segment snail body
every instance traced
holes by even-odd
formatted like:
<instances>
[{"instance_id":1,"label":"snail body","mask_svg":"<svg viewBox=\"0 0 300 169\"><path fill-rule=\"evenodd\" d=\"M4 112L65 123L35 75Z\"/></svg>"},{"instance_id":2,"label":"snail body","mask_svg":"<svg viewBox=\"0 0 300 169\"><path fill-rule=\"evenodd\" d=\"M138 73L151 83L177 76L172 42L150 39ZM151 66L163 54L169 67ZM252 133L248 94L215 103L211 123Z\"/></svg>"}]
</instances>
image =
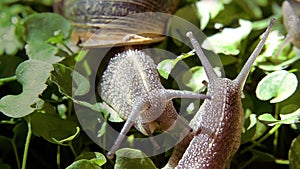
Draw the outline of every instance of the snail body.
<instances>
[{"instance_id":1,"label":"snail body","mask_svg":"<svg viewBox=\"0 0 300 169\"><path fill-rule=\"evenodd\" d=\"M208 88L207 95L211 97L211 99L206 99L198 111L189 124L192 129L197 133L195 136L189 135L184 139L175 147L168 163L165 168L187 169L191 168L200 169L220 169L229 168L231 159L236 152L240 144L244 115L241 100L242 90L253 63L257 56L260 52L265 42L275 20L272 20L263 37L256 48L251 55L236 79L232 80L225 78L221 78L217 76L209 62L205 56L199 44L191 32L187 33L196 52L199 57L204 68L209 81L207 88Z\"/></svg>"},{"instance_id":2,"label":"snail body","mask_svg":"<svg viewBox=\"0 0 300 169\"><path fill-rule=\"evenodd\" d=\"M110 62L102 77L100 89L101 98L111 106L126 122L108 155L109 156L113 155L115 151L119 146L121 142L132 125L138 130L146 136L150 136L155 129L169 130L177 119L182 122L172 103L171 99L176 98L183 98L206 99L210 98L205 95L187 91L174 90L170 89L165 89L160 82L155 63L151 58L143 52L136 50L127 50L127 51L117 54ZM189 131L191 129L187 127Z\"/></svg>"}]
</instances>

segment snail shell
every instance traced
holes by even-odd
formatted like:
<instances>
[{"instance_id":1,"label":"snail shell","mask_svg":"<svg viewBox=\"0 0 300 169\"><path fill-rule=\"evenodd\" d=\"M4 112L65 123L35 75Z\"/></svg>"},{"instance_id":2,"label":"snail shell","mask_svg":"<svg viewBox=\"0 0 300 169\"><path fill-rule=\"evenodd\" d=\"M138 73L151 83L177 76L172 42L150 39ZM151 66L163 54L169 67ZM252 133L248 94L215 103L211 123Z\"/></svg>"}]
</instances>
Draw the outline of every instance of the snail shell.
<instances>
[{"instance_id":1,"label":"snail shell","mask_svg":"<svg viewBox=\"0 0 300 169\"><path fill-rule=\"evenodd\" d=\"M168 18L155 14L156 12L169 13L173 13L178 6L179 0L130 0L126 1L114 0L61 0L55 3L54 8L55 11L61 14L71 21L73 27L72 40L79 42L83 46L92 46L103 47L131 45L155 43L164 39L162 35L165 29L166 22Z\"/></svg>"}]
</instances>

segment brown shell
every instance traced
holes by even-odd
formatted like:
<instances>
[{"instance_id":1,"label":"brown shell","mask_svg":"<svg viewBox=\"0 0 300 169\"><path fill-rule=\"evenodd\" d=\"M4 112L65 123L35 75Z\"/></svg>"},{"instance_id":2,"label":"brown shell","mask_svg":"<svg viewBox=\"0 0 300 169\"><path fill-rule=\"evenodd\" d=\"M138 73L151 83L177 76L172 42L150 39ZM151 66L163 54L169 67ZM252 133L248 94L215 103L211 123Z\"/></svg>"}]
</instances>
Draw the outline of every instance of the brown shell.
<instances>
[{"instance_id":1,"label":"brown shell","mask_svg":"<svg viewBox=\"0 0 300 169\"><path fill-rule=\"evenodd\" d=\"M178 6L179 0L129 0L125 1L117 0L57 0L54 6L54 10L64 16L72 22L73 30L72 39L80 43L84 46L93 46L102 47L130 45L154 43L162 40L165 27L168 17L157 14L159 12L172 14ZM155 13L148 13L153 12Z\"/></svg>"}]
</instances>

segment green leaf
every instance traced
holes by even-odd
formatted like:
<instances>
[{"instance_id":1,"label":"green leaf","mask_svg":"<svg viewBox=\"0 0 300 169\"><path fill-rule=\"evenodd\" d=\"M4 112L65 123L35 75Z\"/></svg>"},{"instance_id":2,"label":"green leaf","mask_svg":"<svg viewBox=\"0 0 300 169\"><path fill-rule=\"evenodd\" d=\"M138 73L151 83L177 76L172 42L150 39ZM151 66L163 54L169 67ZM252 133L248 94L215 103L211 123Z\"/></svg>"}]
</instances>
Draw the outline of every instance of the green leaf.
<instances>
[{"instance_id":1,"label":"green leaf","mask_svg":"<svg viewBox=\"0 0 300 169\"><path fill-rule=\"evenodd\" d=\"M203 92L206 88L207 87L203 84L203 80L204 81L208 82L208 79L205 72L204 67L200 66L195 66L190 69L191 72L185 72L183 76L183 80L186 85L187 86L191 88L192 88L193 91L197 91ZM213 68L218 77L221 77L222 74L220 68L218 67L214 67L216 68ZM192 76L190 76L190 74L192 71Z\"/></svg>"},{"instance_id":2,"label":"green leaf","mask_svg":"<svg viewBox=\"0 0 300 169\"><path fill-rule=\"evenodd\" d=\"M298 51L300 50L295 47L293 47L292 53L291 50L291 46L287 47L285 47L283 51L282 50L278 56L276 56L276 55L280 46L283 41L283 35L280 34L277 30L271 32L265 44L265 49L258 57L255 61L255 64L257 64L259 68L268 71L273 71L285 69L289 66L295 62L300 59L300 54L299 56Z\"/></svg>"},{"instance_id":3,"label":"green leaf","mask_svg":"<svg viewBox=\"0 0 300 169\"><path fill-rule=\"evenodd\" d=\"M55 83L59 88L60 92L70 97L72 97L72 79L71 74L73 70L72 69L65 66L66 65L58 64L53 64L54 70L51 75L51 81Z\"/></svg>"},{"instance_id":4,"label":"green leaf","mask_svg":"<svg viewBox=\"0 0 300 169\"><path fill-rule=\"evenodd\" d=\"M263 18L263 19L252 22L252 26L253 30L260 30L264 29L269 25L270 21L272 18L277 18L273 16L269 16L268 18ZM280 10L280 14L277 14L281 16L281 7L278 6L279 10Z\"/></svg>"},{"instance_id":5,"label":"green leaf","mask_svg":"<svg viewBox=\"0 0 300 169\"><path fill-rule=\"evenodd\" d=\"M72 98L75 98L73 97L78 96L86 94L90 89L90 85L88 80L84 76L72 69L62 64L54 64L54 70L51 75L51 80L56 84L57 84L61 92L66 95Z\"/></svg>"},{"instance_id":6,"label":"green leaf","mask_svg":"<svg viewBox=\"0 0 300 169\"><path fill-rule=\"evenodd\" d=\"M248 117L250 117L250 123L248 127L247 126L247 130L248 130L255 126L257 122L256 114L252 114Z\"/></svg>"},{"instance_id":7,"label":"green leaf","mask_svg":"<svg viewBox=\"0 0 300 169\"><path fill-rule=\"evenodd\" d=\"M106 131L106 128L108 123L107 123L105 120L102 124L100 129L98 130L97 135L98 138L104 135Z\"/></svg>"},{"instance_id":8,"label":"green leaf","mask_svg":"<svg viewBox=\"0 0 300 169\"><path fill-rule=\"evenodd\" d=\"M217 33L209 37L203 42L202 47L208 50L212 50L216 53L222 53L226 55L238 55L240 51L239 50L238 48L240 44L241 40L242 40L248 36L252 29L251 22L245 20L239 19L240 27L234 28L224 28L222 32L221 33Z\"/></svg>"},{"instance_id":9,"label":"green leaf","mask_svg":"<svg viewBox=\"0 0 300 169\"><path fill-rule=\"evenodd\" d=\"M55 47L45 42L34 41L30 41L30 43L29 41L25 47L26 51L26 52L30 59L33 59L43 61L52 64L59 62L63 60L63 57L59 57L55 55L58 53L58 48Z\"/></svg>"},{"instance_id":10,"label":"green leaf","mask_svg":"<svg viewBox=\"0 0 300 169\"><path fill-rule=\"evenodd\" d=\"M177 62L194 55L195 50L193 50L187 53L185 53L179 56L175 59L167 59L162 61L157 65L157 69L159 73L163 78L168 79L169 75L174 67L177 63Z\"/></svg>"},{"instance_id":11,"label":"green leaf","mask_svg":"<svg viewBox=\"0 0 300 169\"><path fill-rule=\"evenodd\" d=\"M36 109L33 105L39 101L39 96L45 89L47 87L45 83L53 69L52 64L60 61L64 58L61 58L55 56L58 51L58 49L49 44L46 43L47 39L54 36L54 32L59 30L63 32L65 38L69 36L71 28L67 20L60 16L56 14L46 13L41 14L34 14L25 19L24 23L25 29L25 34L24 38L29 42L26 46L26 51L30 59L31 60L23 62L19 65L16 71L17 80L21 83L23 87L23 91L21 94L12 96L11 95L3 97L0 101L0 110L6 115L10 117L23 117L31 113Z\"/></svg>"},{"instance_id":12,"label":"green leaf","mask_svg":"<svg viewBox=\"0 0 300 169\"><path fill-rule=\"evenodd\" d=\"M290 169L299 169L300 163L300 135L299 135L292 141L290 150L289 151L289 155Z\"/></svg>"},{"instance_id":13,"label":"green leaf","mask_svg":"<svg viewBox=\"0 0 300 169\"><path fill-rule=\"evenodd\" d=\"M105 116L108 116L108 120L112 122L122 122L124 121L114 109L110 107L107 103L103 102L104 103L100 103L100 105L101 109Z\"/></svg>"},{"instance_id":14,"label":"green leaf","mask_svg":"<svg viewBox=\"0 0 300 169\"><path fill-rule=\"evenodd\" d=\"M11 26L8 28L0 28L0 54L1 56L4 52L5 53L9 55L13 55L16 54L19 49L22 49L23 45L23 43L18 37L15 33L15 26Z\"/></svg>"},{"instance_id":15,"label":"green leaf","mask_svg":"<svg viewBox=\"0 0 300 169\"><path fill-rule=\"evenodd\" d=\"M287 114L280 114L280 117L283 123L286 124L291 124L300 123L300 109L297 109L297 110L291 113Z\"/></svg>"},{"instance_id":16,"label":"green leaf","mask_svg":"<svg viewBox=\"0 0 300 169\"><path fill-rule=\"evenodd\" d=\"M57 106L57 111L59 115L62 119L66 119L67 117L66 113L68 109L68 107L64 104L60 104L58 105Z\"/></svg>"},{"instance_id":17,"label":"green leaf","mask_svg":"<svg viewBox=\"0 0 300 169\"><path fill-rule=\"evenodd\" d=\"M296 55L296 56L285 61L278 64L270 63L272 64L268 63L261 63L257 66L261 69L268 71L274 71L281 70L286 68L295 62L300 59L300 55Z\"/></svg>"},{"instance_id":18,"label":"green leaf","mask_svg":"<svg viewBox=\"0 0 300 169\"><path fill-rule=\"evenodd\" d=\"M279 70L281 71L276 71L269 74L262 79L258 84L256 91L256 96L261 100L268 100L272 98L274 98L269 102L271 103L275 103L280 102L286 99L292 95L295 91L297 87L298 83L297 77L294 74L284 70Z\"/></svg>"},{"instance_id":19,"label":"green leaf","mask_svg":"<svg viewBox=\"0 0 300 169\"><path fill-rule=\"evenodd\" d=\"M154 164L149 157L147 157L144 153L139 150L127 148L123 148L116 151L116 156L117 156L116 160L115 169L132 169L136 168L151 169L156 169L155 165Z\"/></svg>"},{"instance_id":20,"label":"green leaf","mask_svg":"<svg viewBox=\"0 0 300 169\"><path fill-rule=\"evenodd\" d=\"M108 118L108 120L112 122L122 122L124 121L115 110L110 107L107 103L103 102L98 102L94 104L89 103L84 101L76 100L73 98L72 98L74 102L75 103L79 105L87 107L97 112L101 112L103 113L105 118L109 117ZM105 126L101 126L103 127L101 129L105 130ZM105 123L102 125L106 125ZM101 132L103 131L98 131Z\"/></svg>"},{"instance_id":21,"label":"green leaf","mask_svg":"<svg viewBox=\"0 0 300 169\"><path fill-rule=\"evenodd\" d=\"M48 42L54 44L63 44L64 36L64 34L59 30L54 32L54 36L49 38L47 41Z\"/></svg>"},{"instance_id":22,"label":"green leaf","mask_svg":"<svg viewBox=\"0 0 300 169\"><path fill-rule=\"evenodd\" d=\"M268 37L265 43L265 49L267 49L263 51L260 55L260 56L269 57L273 56L273 53L274 55L277 48L278 48L283 41L284 37L278 30L275 30L271 32Z\"/></svg>"},{"instance_id":23,"label":"green leaf","mask_svg":"<svg viewBox=\"0 0 300 169\"><path fill-rule=\"evenodd\" d=\"M8 95L4 97L0 100L0 111L3 112L6 116L18 118L23 117L31 113L36 109L32 106L39 101L39 95L45 90L47 86L45 83L53 69L52 65L47 63L36 60L29 60L21 63L18 67L16 71L17 80L22 84L23 88L23 92L18 95Z\"/></svg>"},{"instance_id":24,"label":"green leaf","mask_svg":"<svg viewBox=\"0 0 300 169\"><path fill-rule=\"evenodd\" d=\"M243 11L244 10L247 14L247 15L252 17L255 18L261 18L262 16L262 10L259 6L259 4L257 4L257 1L238 1L239 4Z\"/></svg>"},{"instance_id":25,"label":"green leaf","mask_svg":"<svg viewBox=\"0 0 300 169\"><path fill-rule=\"evenodd\" d=\"M75 103L82 106L88 107L93 110L98 112L102 111L102 106L101 108L100 103L91 104L91 103L83 101L77 100L76 100L73 98L72 98L74 103Z\"/></svg>"},{"instance_id":26,"label":"green leaf","mask_svg":"<svg viewBox=\"0 0 300 169\"><path fill-rule=\"evenodd\" d=\"M200 91L200 92L204 91L206 87L205 86L202 82L205 81L209 82L208 81L206 74L203 67L201 66L196 66L190 69L190 70L192 73L192 77L190 77L187 75L191 72L186 72L183 76L184 79L182 80L185 82L186 86L190 87L193 91Z\"/></svg>"},{"instance_id":27,"label":"green leaf","mask_svg":"<svg viewBox=\"0 0 300 169\"><path fill-rule=\"evenodd\" d=\"M29 41L41 41L45 42L50 38L54 36L56 31L60 31L63 33L64 37L65 38L69 37L71 30L71 26L68 20L67 20L63 17L60 15L52 13L39 13L37 14L33 14L29 16L29 17L25 19L24 24L26 30L24 38L24 40Z\"/></svg>"},{"instance_id":28,"label":"green leaf","mask_svg":"<svg viewBox=\"0 0 300 169\"><path fill-rule=\"evenodd\" d=\"M280 114L281 121L274 118L271 114L263 114L258 117L259 120L266 123L270 126L273 126L277 124L293 124L300 123L300 109L297 110L291 113L287 114Z\"/></svg>"},{"instance_id":29,"label":"green leaf","mask_svg":"<svg viewBox=\"0 0 300 169\"><path fill-rule=\"evenodd\" d=\"M187 106L186 111L187 114L191 114L197 112L198 110L196 107L194 102L192 102Z\"/></svg>"},{"instance_id":30,"label":"green leaf","mask_svg":"<svg viewBox=\"0 0 300 169\"><path fill-rule=\"evenodd\" d=\"M37 136L41 136L48 141L55 144L60 143L64 141L71 141L78 135L79 129L79 128L76 123L70 120L66 119L65 120L56 115L42 113L38 112L35 112L30 115L32 128L32 132Z\"/></svg>"},{"instance_id":31,"label":"green leaf","mask_svg":"<svg viewBox=\"0 0 300 169\"><path fill-rule=\"evenodd\" d=\"M174 59L166 59L162 61L158 64L157 68L159 73L163 78L168 79L169 75L171 72L175 65L176 64Z\"/></svg>"},{"instance_id":32,"label":"green leaf","mask_svg":"<svg viewBox=\"0 0 300 169\"><path fill-rule=\"evenodd\" d=\"M73 79L73 86L72 84L73 90L73 97L76 96L80 96L85 94L89 92L90 88L90 84L87 78L85 77L81 74L76 71L73 71L71 75Z\"/></svg>"},{"instance_id":33,"label":"green leaf","mask_svg":"<svg viewBox=\"0 0 300 169\"><path fill-rule=\"evenodd\" d=\"M0 26L1 24L0 31L0 55L4 54L5 53L9 55L13 55L17 53L18 50L23 48L23 43L24 43L21 39L22 35L19 35L16 31L17 27L20 26L21 19L18 15L20 11L24 11L25 10L23 6L19 5L14 5L10 7L1 6L0 11Z\"/></svg>"},{"instance_id":34,"label":"green leaf","mask_svg":"<svg viewBox=\"0 0 300 169\"><path fill-rule=\"evenodd\" d=\"M75 162L76 161L78 160L85 159L90 160L100 166L101 166L106 163L106 159L104 155L98 152L86 152L81 154L76 158Z\"/></svg>"},{"instance_id":35,"label":"green leaf","mask_svg":"<svg viewBox=\"0 0 300 169\"><path fill-rule=\"evenodd\" d=\"M238 58L230 55L219 55L219 56L221 60L221 64L222 62L223 67L229 65L233 64L238 62Z\"/></svg>"},{"instance_id":36,"label":"green leaf","mask_svg":"<svg viewBox=\"0 0 300 169\"><path fill-rule=\"evenodd\" d=\"M258 117L259 120L263 122L268 123L274 124L275 123L280 121L276 119L270 114L268 113L265 114L263 114Z\"/></svg>"},{"instance_id":37,"label":"green leaf","mask_svg":"<svg viewBox=\"0 0 300 169\"><path fill-rule=\"evenodd\" d=\"M257 131L257 123L258 125L257 121L256 114L252 114L250 110L248 109L246 109L245 114L244 131L243 129L242 135L241 144L243 144L249 141L251 141L255 139L254 137Z\"/></svg>"},{"instance_id":38,"label":"green leaf","mask_svg":"<svg viewBox=\"0 0 300 169\"><path fill-rule=\"evenodd\" d=\"M101 167L92 161L90 160L83 159L76 161L71 164L71 165L66 168L67 169L101 169Z\"/></svg>"},{"instance_id":39,"label":"green leaf","mask_svg":"<svg viewBox=\"0 0 300 169\"><path fill-rule=\"evenodd\" d=\"M202 0L204 1L200 1L196 2L197 11L200 18L201 31L202 30L207 26L207 25L210 19L214 19L221 10L223 10L224 6L221 0Z\"/></svg>"}]
</instances>

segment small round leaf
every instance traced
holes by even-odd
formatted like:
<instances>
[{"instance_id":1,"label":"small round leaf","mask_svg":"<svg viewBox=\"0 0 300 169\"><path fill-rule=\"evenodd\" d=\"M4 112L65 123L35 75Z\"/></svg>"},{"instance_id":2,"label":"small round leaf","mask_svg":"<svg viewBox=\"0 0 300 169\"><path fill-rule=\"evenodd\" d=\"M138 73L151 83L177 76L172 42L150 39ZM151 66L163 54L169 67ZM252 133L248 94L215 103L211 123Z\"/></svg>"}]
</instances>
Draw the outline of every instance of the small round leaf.
<instances>
[{"instance_id":1,"label":"small round leaf","mask_svg":"<svg viewBox=\"0 0 300 169\"><path fill-rule=\"evenodd\" d=\"M259 83L257 87L256 92L257 97L261 100L268 100L272 98L274 98L269 102L271 103L275 103L280 102L286 99L294 93L297 87L298 83L297 77L294 74L284 70L280 70L271 73L264 77Z\"/></svg>"}]
</instances>

